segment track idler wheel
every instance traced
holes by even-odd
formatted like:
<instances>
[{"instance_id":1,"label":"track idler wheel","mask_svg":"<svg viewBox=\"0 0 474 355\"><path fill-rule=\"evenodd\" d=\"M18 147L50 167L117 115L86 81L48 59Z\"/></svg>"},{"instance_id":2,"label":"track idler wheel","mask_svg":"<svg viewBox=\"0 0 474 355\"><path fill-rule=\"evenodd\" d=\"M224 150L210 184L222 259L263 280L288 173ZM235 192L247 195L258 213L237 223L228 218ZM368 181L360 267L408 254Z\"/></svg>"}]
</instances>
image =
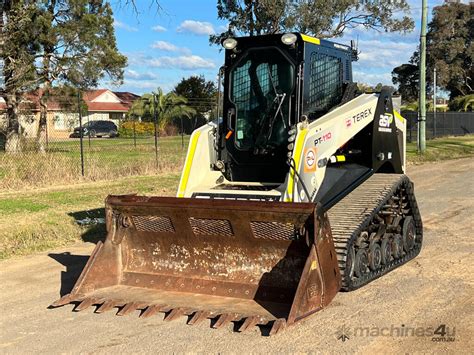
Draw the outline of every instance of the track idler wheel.
<instances>
[{"instance_id":1,"label":"track idler wheel","mask_svg":"<svg viewBox=\"0 0 474 355\"><path fill-rule=\"evenodd\" d=\"M369 272L369 259L368 254L366 249L359 249L356 253L354 269L355 274L357 277L361 277Z\"/></svg>"},{"instance_id":2,"label":"track idler wheel","mask_svg":"<svg viewBox=\"0 0 474 355\"><path fill-rule=\"evenodd\" d=\"M381 267L380 266L382 262L382 251L380 245L376 242L372 242L369 248L369 255L368 255L370 270L374 271Z\"/></svg>"},{"instance_id":3,"label":"track idler wheel","mask_svg":"<svg viewBox=\"0 0 474 355\"><path fill-rule=\"evenodd\" d=\"M403 232L402 236L403 240L403 247L406 252L408 252L415 246L416 234L416 230L414 221L412 217L413 216L407 216L404 221L403 224Z\"/></svg>"}]
</instances>

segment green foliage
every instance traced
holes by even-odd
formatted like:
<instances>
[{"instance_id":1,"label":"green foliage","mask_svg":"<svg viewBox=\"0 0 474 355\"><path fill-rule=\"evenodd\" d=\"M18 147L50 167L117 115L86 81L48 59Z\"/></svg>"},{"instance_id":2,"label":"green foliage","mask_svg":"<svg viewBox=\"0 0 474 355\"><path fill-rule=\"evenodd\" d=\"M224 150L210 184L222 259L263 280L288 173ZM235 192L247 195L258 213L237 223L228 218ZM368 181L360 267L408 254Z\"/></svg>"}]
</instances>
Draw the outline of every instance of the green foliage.
<instances>
[{"instance_id":1,"label":"green foliage","mask_svg":"<svg viewBox=\"0 0 474 355\"><path fill-rule=\"evenodd\" d=\"M427 92L431 91L433 83L433 68L437 69L437 86L449 92L451 99L461 96L473 94L474 84L474 70L472 61L474 57L474 45L472 40L474 31L474 20L470 13L472 5L460 3L446 3L441 6L436 6L433 11L433 17L428 26L427 41ZM396 67L392 72L392 80L394 84L398 84L400 92L404 101L413 101L418 97L419 83L418 79L419 75L419 54L418 50L413 53L409 63Z\"/></svg>"},{"instance_id":2,"label":"green foliage","mask_svg":"<svg viewBox=\"0 0 474 355\"><path fill-rule=\"evenodd\" d=\"M1 93L8 105L7 116L8 125L6 134L8 142L12 132L18 134L18 107L22 97L26 91L40 89L36 91L39 97L41 111L38 134L38 139L45 133L47 106L47 98L53 85L63 85L83 89L97 86L100 81L106 77L116 84L123 82L123 69L126 65L126 57L118 52L114 31L112 9L107 0L49 0L33 1L19 0L17 1L2 1L2 16L5 26L0 28L2 47L1 56L4 62L3 73L5 83Z\"/></svg>"},{"instance_id":3,"label":"green foliage","mask_svg":"<svg viewBox=\"0 0 474 355\"><path fill-rule=\"evenodd\" d=\"M189 118L196 114L197 111L187 105L187 99L173 92L164 94L161 88L158 88L156 92L145 94L139 99L134 101L128 115L132 117L140 117L144 120L153 121L156 117L159 129L164 129L167 125L171 123L173 119L181 117Z\"/></svg>"},{"instance_id":4,"label":"green foliage","mask_svg":"<svg viewBox=\"0 0 474 355\"><path fill-rule=\"evenodd\" d=\"M444 89L450 92L450 98L472 94L474 91L474 69L473 65L474 53L474 45L473 40L474 28L473 5L460 3L449 3L434 8L432 21L428 24L427 43L427 53L428 67L436 67L437 71L437 84Z\"/></svg>"},{"instance_id":5,"label":"green foliage","mask_svg":"<svg viewBox=\"0 0 474 355\"><path fill-rule=\"evenodd\" d=\"M150 136L154 135L154 122L142 122L126 121L121 124L119 129L119 133L121 137L133 137L135 131L135 136Z\"/></svg>"},{"instance_id":6,"label":"green foliage","mask_svg":"<svg viewBox=\"0 0 474 355\"><path fill-rule=\"evenodd\" d=\"M187 99L189 104L193 106L198 114L202 115L210 111L215 107L216 101L217 89L214 82L205 80L204 76L199 76L195 75L188 78L183 78L175 87L173 92Z\"/></svg>"},{"instance_id":7,"label":"green foliage","mask_svg":"<svg viewBox=\"0 0 474 355\"><path fill-rule=\"evenodd\" d=\"M398 85L398 90L402 97L403 102L410 102L415 100L418 98L419 82L419 68L417 64L410 63L406 63L399 66L393 69L392 74L392 80L393 84Z\"/></svg>"},{"instance_id":8,"label":"green foliage","mask_svg":"<svg viewBox=\"0 0 474 355\"><path fill-rule=\"evenodd\" d=\"M204 124L210 117L215 117L215 113L217 105L217 89L214 82L205 80L204 76L199 76L195 75L188 78L184 78L175 86L174 91L177 94L187 99L190 106L196 110L196 114L192 116L190 121L186 125L183 121L183 129L189 133L198 126ZM179 126L182 122L175 122L175 124Z\"/></svg>"},{"instance_id":9,"label":"green foliage","mask_svg":"<svg viewBox=\"0 0 474 355\"><path fill-rule=\"evenodd\" d=\"M384 83L378 83L374 86L371 86L367 84L363 83L357 83L357 86L359 90L365 93L373 93L380 92L384 86L385 87L387 86L382 84ZM392 91L395 91L395 88L391 87L390 87Z\"/></svg>"},{"instance_id":10,"label":"green foliage","mask_svg":"<svg viewBox=\"0 0 474 355\"><path fill-rule=\"evenodd\" d=\"M459 96L449 102L449 109L453 111L457 111L472 112L474 111L474 94L470 94L472 95L460 96Z\"/></svg>"},{"instance_id":11,"label":"green foliage","mask_svg":"<svg viewBox=\"0 0 474 355\"><path fill-rule=\"evenodd\" d=\"M267 34L296 31L320 37L334 37L341 36L346 29L354 28L360 26L371 29L390 31L388 32L399 31L403 32L410 31L414 28L414 21L408 16L410 8L407 0L395 1L386 0L374 2L370 1L340 0L315 1L311 0L288 1L283 0L217 0L218 18L229 22L228 29L222 33L210 36L210 42L216 44L220 43L222 39L230 36Z\"/></svg>"}]
</instances>

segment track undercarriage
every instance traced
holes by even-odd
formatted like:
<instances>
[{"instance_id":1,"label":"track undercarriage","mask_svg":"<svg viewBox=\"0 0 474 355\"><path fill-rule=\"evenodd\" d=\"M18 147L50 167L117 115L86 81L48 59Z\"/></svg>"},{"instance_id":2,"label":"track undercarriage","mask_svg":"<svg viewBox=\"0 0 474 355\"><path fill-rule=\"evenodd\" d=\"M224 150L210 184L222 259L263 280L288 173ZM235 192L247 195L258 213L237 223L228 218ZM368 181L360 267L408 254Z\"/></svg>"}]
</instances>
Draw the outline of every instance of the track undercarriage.
<instances>
[{"instance_id":1,"label":"track undercarriage","mask_svg":"<svg viewBox=\"0 0 474 355\"><path fill-rule=\"evenodd\" d=\"M347 291L355 290L412 259L420 252L422 239L422 223L417 204L413 192L413 185L405 175L375 174L336 205L328 212L342 279L342 290Z\"/></svg>"}]
</instances>

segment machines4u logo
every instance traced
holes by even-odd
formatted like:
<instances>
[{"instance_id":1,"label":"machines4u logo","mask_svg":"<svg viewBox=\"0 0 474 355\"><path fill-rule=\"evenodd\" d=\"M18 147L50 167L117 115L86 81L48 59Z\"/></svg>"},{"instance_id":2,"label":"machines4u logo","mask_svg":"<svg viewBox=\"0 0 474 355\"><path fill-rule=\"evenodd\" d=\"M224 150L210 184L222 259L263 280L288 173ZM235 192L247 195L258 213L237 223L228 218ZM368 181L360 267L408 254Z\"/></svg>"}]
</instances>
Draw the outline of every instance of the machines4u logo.
<instances>
[{"instance_id":1,"label":"machines4u logo","mask_svg":"<svg viewBox=\"0 0 474 355\"><path fill-rule=\"evenodd\" d=\"M390 133L392 132L391 125L393 121L393 115L389 113L385 113L385 114L380 115L379 122L379 126L378 131L381 132L386 132Z\"/></svg>"}]
</instances>

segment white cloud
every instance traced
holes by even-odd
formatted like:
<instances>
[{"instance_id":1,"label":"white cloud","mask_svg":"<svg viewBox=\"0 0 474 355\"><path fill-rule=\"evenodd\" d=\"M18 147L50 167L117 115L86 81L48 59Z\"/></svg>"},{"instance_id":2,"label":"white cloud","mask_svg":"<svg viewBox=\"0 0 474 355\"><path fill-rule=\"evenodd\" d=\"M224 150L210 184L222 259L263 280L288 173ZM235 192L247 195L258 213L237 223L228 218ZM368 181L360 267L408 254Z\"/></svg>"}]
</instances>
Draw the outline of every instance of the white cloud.
<instances>
[{"instance_id":1,"label":"white cloud","mask_svg":"<svg viewBox=\"0 0 474 355\"><path fill-rule=\"evenodd\" d=\"M151 27L151 30L157 32L166 32L167 30L166 28L160 25L158 25Z\"/></svg>"},{"instance_id":2,"label":"white cloud","mask_svg":"<svg viewBox=\"0 0 474 355\"><path fill-rule=\"evenodd\" d=\"M115 28L119 28L129 32L136 32L139 30L135 27L133 27L116 19L114 19L114 26Z\"/></svg>"},{"instance_id":3,"label":"white cloud","mask_svg":"<svg viewBox=\"0 0 474 355\"><path fill-rule=\"evenodd\" d=\"M179 80L175 80L170 78L166 79L166 81L163 77L161 81L152 81L142 80L126 79L120 87L120 91L126 91L141 95L145 93L148 93L155 90L159 87L163 89L164 92L168 92L174 89L175 86Z\"/></svg>"},{"instance_id":4,"label":"white cloud","mask_svg":"<svg viewBox=\"0 0 474 355\"><path fill-rule=\"evenodd\" d=\"M176 68L186 70L202 69L206 68L210 69L216 66L211 60L205 59L199 56L195 55L182 55L184 56L172 57L165 56L153 59L147 61L147 64L152 67L171 68Z\"/></svg>"},{"instance_id":5,"label":"white cloud","mask_svg":"<svg viewBox=\"0 0 474 355\"><path fill-rule=\"evenodd\" d=\"M152 48L164 51L173 52L180 52L184 54L190 55L191 51L187 48L183 47L179 47L169 42L163 41L156 41L151 45L151 49Z\"/></svg>"},{"instance_id":6,"label":"white cloud","mask_svg":"<svg viewBox=\"0 0 474 355\"><path fill-rule=\"evenodd\" d=\"M151 48L158 49L160 50L173 52L178 51L179 48L173 44L169 42L163 41L155 41L151 46Z\"/></svg>"},{"instance_id":7,"label":"white cloud","mask_svg":"<svg viewBox=\"0 0 474 355\"><path fill-rule=\"evenodd\" d=\"M180 33L189 32L198 35L211 35L216 33L212 24L208 22L203 22L191 20L186 20L181 23L177 29L177 32L182 32Z\"/></svg>"},{"instance_id":8,"label":"white cloud","mask_svg":"<svg viewBox=\"0 0 474 355\"><path fill-rule=\"evenodd\" d=\"M388 41L372 40L361 40L359 43L359 60L356 65L361 68L384 68L390 71L395 67L404 63L408 62L408 61L416 48L417 43L409 42Z\"/></svg>"},{"instance_id":9,"label":"white cloud","mask_svg":"<svg viewBox=\"0 0 474 355\"><path fill-rule=\"evenodd\" d=\"M142 95L142 94L156 90L156 88L160 86L156 81L137 80L125 79L123 84L120 86L120 90L123 91L131 92L138 95Z\"/></svg>"},{"instance_id":10,"label":"white cloud","mask_svg":"<svg viewBox=\"0 0 474 355\"><path fill-rule=\"evenodd\" d=\"M127 69L129 70L126 70L125 75L126 79L143 80L155 80L159 77L154 73L150 72L141 73L131 69Z\"/></svg>"}]
</instances>

